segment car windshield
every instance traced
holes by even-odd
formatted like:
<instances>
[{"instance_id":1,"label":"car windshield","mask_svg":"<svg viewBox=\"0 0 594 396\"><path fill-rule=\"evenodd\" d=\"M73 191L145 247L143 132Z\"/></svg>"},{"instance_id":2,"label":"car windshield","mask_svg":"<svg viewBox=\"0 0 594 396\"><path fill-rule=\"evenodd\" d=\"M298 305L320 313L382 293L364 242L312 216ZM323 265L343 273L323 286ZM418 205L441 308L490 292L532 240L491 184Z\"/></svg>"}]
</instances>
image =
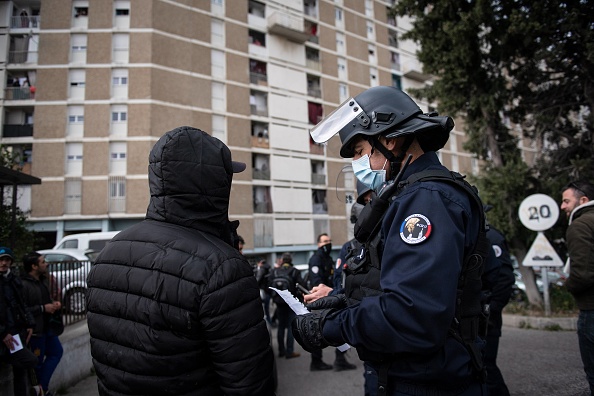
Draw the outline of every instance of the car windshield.
<instances>
[{"instance_id":1,"label":"car windshield","mask_svg":"<svg viewBox=\"0 0 594 396\"><path fill-rule=\"evenodd\" d=\"M99 255L99 251L89 251L84 254L89 258L89 259L91 262L95 262L98 255Z\"/></svg>"}]
</instances>

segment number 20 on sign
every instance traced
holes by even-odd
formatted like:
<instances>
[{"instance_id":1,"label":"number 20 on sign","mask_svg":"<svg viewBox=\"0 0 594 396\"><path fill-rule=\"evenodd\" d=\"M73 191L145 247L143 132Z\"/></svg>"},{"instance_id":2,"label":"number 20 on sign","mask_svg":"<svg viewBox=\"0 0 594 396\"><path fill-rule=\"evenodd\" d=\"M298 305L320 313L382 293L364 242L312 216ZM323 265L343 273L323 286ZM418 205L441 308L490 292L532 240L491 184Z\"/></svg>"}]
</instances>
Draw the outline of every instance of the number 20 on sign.
<instances>
[{"instance_id":1,"label":"number 20 on sign","mask_svg":"<svg viewBox=\"0 0 594 396\"><path fill-rule=\"evenodd\" d=\"M559 214L559 209L558 205L554 199L544 194L533 194L523 200L519 208L518 213L520 220L525 227L533 231L543 231L552 227L557 221Z\"/></svg>"}]
</instances>

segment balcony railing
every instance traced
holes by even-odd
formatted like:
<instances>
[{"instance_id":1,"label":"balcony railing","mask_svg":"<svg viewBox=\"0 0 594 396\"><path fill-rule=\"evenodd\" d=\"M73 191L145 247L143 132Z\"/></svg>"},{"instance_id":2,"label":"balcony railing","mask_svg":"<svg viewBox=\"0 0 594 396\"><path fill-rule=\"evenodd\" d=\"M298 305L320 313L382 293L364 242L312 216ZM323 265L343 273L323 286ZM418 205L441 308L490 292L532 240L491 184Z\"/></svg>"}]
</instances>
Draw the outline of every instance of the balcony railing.
<instances>
[{"instance_id":1,"label":"balcony railing","mask_svg":"<svg viewBox=\"0 0 594 396\"><path fill-rule=\"evenodd\" d=\"M260 73L250 72L250 83L254 84L267 85L267 75L265 74Z\"/></svg>"},{"instance_id":2,"label":"balcony railing","mask_svg":"<svg viewBox=\"0 0 594 396\"><path fill-rule=\"evenodd\" d=\"M265 148L269 148L269 139L264 137L252 136L252 147Z\"/></svg>"},{"instance_id":3,"label":"balcony railing","mask_svg":"<svg viewBox=\"0 0 594 396\"><path fill-rule=\"evenodd\" d=\"M10 27L13 29L26 29L31 28L38 29L40 26L40 16L12 16L10 23L11 23Z\"/></svg>"},{"instance_id":4,"label":"balcony railing","mask_svg":"<svg viewBox=\"0 0 594 396\"><path fill-rule=\"evenodd\" d=\"M267 108L262 108L258 107L255 105L250 105L251 113L252 115L256 115L266 117L268 116L268 113Z\"/></svg>"},{"instance_id":5,"label":"balcony railing","mask_svg":"<svg viewBox=\"0 0 594 396\"><path fill-rule=\"evenodd\" d=\"M109 200L109 212L114 213L121 213L125 212L125 208L126 198L124 197L110 197Z\"/></svg>"},{"instance_id":6,"label":"balcony railing","mask_svg":"<svg viewBox=\"0 0 594 396\"><path fill-rule=\"evenodd\" d=\"M321 98L321 89L319 88L308 88L308 95L313 97L320 98Z\"/></svg>"},{"instance_id":7,"label":"balcony railing","mask_svg":"<svg viewBox=\"0 0 594 396\"><path fill-rule=\"evenodd\" d=\"M254 203L254 213L272 213L272 206L270 202L258 202Z\"/></svg>"},{"instance_id":8,"label":"balcony railing","mask_svg":"<svg viewBox=\"0 0 594 396\"><path fill-rule=\"evenodd\" d=\"M325 175L321 174L313 173L311 175L312 184L323 185L325 184L326 180L326 179Z\"/></svg>"},{"instance_id":9,"label":"balcony railing","mask_svg":"<svg viewBox=\"0 0 594 396\"><path fill-rule=\"evenodd\" d=\"M35 91L34 87L10 87L5 89L5 100L30 100L35 98Z\"/></svg>"},{"instance_id":10,"label":"balcony railing","mask_svg":"<svg viewBox=\"0 0 594 396\"><path fill-rule=\"evenodd\" d=\"M321 70L321 64L319 60L311 59L306 59L306 67L309 69L319 71Z\"/></svg>"},{"instance_id":11,"label":"balcony railing","mask_svg":"<svg viewBox=\"0 0 594 396\"><path fill-rule=\"evenodd\" d=\"M22 125L8 124L4 124L3 128L2 137L6 138L21 137L28 137L33 136L33 125Z\"/></svg>"},{"instance_id":12,"label":"balcony railing","mask_svg":"<svg viewBox=\"0 0 594 396\"><path fill-rule=\"evenodd\" d=\"M253 179L264 180L270 180L270 170L253 169L252 177Z\"/></svg>"},{"instance_id":13,"label":"balcony railing","mask_svg":"<svg viewBox=\"0 0 594 396\"><path fill-rule=\"evenodd\" d=\"M24 63L37 63L38 59L38 51L9 51L9 63L23 64Z\"/></svg>"},{"instance_id":14,"label":"balcony railing","mask_svg":"<svg viewBox=\"0 0 594 396\"><path fill-rule=\"evenodd\" d=\"M253 237L254 247L273 247L273 219L269 218L254 218L254 233Z\"/></svg>"}]
</instances>

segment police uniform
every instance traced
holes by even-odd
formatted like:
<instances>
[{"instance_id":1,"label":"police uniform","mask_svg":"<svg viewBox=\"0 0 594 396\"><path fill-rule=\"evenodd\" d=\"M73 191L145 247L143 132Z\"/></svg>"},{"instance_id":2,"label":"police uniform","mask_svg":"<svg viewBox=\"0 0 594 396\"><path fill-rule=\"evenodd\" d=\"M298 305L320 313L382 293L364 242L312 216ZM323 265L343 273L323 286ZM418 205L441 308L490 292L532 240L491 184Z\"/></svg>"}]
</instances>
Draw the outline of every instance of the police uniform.
<instances>
[{"instance_id":1,"label":"police uniform","mask_svg":"<svg viewBox=\"0 0 594 396\"><path fill-rule=\"evenodd\" d=\"M381 232L382 241L380 283L383 294L363 298L361 302L338 312L325 320L322 335L332 346L346 342L366 354L363 360L370 360L378 371L382 359L387 370L388 388L392 394L470 395L481 394L481 387L472 366L470 354L462 343L449 335L456 310L458 281L464 260L473 248L478 238L481 212L465 191L448 183L430 181L411 184L394 197L383 220ZM427 152L418 158L406 169L403 180L413 174L426 170L445 170L434 152Z\"/></svg>"},{"instance_id":2,"label":"police uniform","mask_svg":"<svg viewBox=\"0 0 594 396\"><path fill-rule=\"evenodd\" d=\"M309 275L308 280L312 287L316 286L322 283L329 287L333 287L334 261L330 255L324 252L324 246L318 248L309 261Z\"/></svg>"}]
</instances>

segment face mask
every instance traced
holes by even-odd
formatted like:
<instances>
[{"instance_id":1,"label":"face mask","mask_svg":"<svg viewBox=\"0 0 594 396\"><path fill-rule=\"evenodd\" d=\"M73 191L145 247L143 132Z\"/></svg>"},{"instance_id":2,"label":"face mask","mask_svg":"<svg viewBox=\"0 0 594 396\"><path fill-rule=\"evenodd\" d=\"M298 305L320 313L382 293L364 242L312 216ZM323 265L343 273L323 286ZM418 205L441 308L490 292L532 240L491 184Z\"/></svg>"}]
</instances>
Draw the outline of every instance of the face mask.
<instances>
[{"instance_id":1,"label":"face mask","mask_svg":"<svg viewBox=\"0 0 594 396\"><path fill-rule=\"evenodd\" d=\"M365 155L357 160L353 160L352 163L353 172L359 181L369 188L377 192L380 190L386 179L386 172L384 169L380 170L372 170L370 164L370 159L369 155Z\"/></svg>"},{"instance_id":2,"label":"face mask","mask_svg":"<svg viewBox=\"0 0 594 396\"><path fill-rule=\"evenodd\" d=\"M332 245L330 242L329 244L323 245L322 248L323 253L327 254L331 254L330 253L332 249Z\"/></svg>"}]
</instances>

